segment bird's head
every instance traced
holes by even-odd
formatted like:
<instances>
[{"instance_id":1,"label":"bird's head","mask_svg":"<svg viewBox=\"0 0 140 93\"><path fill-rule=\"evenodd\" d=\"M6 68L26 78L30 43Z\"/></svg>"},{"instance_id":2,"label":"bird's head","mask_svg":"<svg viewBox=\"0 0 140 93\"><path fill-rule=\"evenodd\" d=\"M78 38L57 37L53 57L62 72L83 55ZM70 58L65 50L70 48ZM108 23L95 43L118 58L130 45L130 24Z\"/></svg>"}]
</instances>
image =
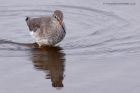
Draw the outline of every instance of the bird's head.
<instances>
[{"instance_id":1,"label":"bird's head","mask_svg":"<svg viewBox=\"0 0 140 93\"><path fill-rule=\"evenodd\" d=\"M53 14L53 17L59 21L61 25L63 22L63 15L62 11L58 10L55 10Z\"/></svg>"}]
</instances>

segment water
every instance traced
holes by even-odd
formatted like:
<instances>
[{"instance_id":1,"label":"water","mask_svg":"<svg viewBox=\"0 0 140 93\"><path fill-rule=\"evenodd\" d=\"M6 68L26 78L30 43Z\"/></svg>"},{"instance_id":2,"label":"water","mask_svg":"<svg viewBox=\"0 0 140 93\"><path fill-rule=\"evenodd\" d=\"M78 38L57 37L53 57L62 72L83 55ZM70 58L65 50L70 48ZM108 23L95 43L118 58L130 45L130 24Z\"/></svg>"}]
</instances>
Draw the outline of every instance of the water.
<instances>
[{"instance_id":1,"label":"water","mask_svg":"<svg viewBox=\"0 0 140 93\"><path fill-rule=\"evenodd\" d=\"M99 7L95 5L102 2L96 2L89 0L89 2L79 0L71 2L65 1L54 1L56 0L49 1L25 0L21 2L17 0L9 1L11 0L3 1L1 0L0 9L0 64L0 93L43 93L49 92L54 93L58 92L67 93L86 93L84 92L93 93L139 93L140 89L140 77L139 73L140 71L139 67L140 53L140 30L138 21L137 16L133 17L129 15L125 18L125 14L129 12L128 6L124 6L118 7L117 6L110 8L118 14L113 13L108 7L106 10L98 8ZM61 43L54 47L46 47L41 49L34 47L34 41L29 34L28 28L25 21L26 16L38 17L39 16L50 15L55 9L59 9L63 11L64 15L64 21L66 25L67 33L65 39ZM126 7L123 11L121 7ZM120 11L116 11L119 7ZM137 13L134 15L138 15Z\"/></svg>"}]
</instances>

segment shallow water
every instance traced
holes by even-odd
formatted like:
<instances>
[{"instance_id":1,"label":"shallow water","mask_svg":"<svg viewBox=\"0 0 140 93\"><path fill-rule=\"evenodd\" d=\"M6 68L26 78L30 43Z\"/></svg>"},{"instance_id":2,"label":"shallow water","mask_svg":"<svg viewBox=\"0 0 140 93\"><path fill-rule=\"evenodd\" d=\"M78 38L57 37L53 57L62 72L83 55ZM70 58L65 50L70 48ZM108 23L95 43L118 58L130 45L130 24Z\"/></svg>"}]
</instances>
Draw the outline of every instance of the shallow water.
<instances>
[{"instance_id":1,"label":"shallow water","mask_svg":"<svg viewBox=\"0 0 140 93\"><path fill-rule=\"evenodd\" d=\"M140 32L139 23L134 20L129 20L128 21L129 17L124 18L124 15L120 16L121 12L117 15L108 9L107 11L93 7L94 2L90 0L89 5L86 1L78 0L74 4L70 2L64 1L58 1L60 2L54 0L50 1L25 0L21 2L17 0L12 1L8 0L6 1L1 1L0 6L0 47L0 77L0 93L44 93L49 92L76 93L86 93L84 92L93 93L139 93L140 89L140 77L139 73L140 71L139 67L140 53ZM55 9L59 9L63 11L64 15L64 21L66 25L67 33L66 37L61 43L54 47L46 47L41 49L34 47L34 41L29 34L28 29L26 25L25 18L27 16L37 17L39 16L50 15Z\"/></svg>"}]
</instances>

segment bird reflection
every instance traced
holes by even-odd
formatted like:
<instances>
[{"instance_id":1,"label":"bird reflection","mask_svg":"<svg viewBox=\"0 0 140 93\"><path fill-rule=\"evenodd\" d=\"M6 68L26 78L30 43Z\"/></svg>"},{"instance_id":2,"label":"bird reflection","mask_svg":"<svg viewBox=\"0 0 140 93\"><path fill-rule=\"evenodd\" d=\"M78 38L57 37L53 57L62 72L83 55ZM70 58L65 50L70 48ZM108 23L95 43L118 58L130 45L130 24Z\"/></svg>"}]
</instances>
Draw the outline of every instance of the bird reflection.
<instances>
[{"instance_id":1,"label":"bird reflection","mask_svg":"<svg viewBox=\"0 0 140 93\"><path fill-rule=\"evenodd\" d=\"M35 68L35 69L43 71L46 73L46 79L51 79L52 85L54 87L63 87L64 72L64 68L65 64L64 66L65 59L64 57L65 55L62 50L64 50L60 47L45 47L41 48L33 48L31 53L32 53L31 59Z\"/></svg>"}]
</instances>

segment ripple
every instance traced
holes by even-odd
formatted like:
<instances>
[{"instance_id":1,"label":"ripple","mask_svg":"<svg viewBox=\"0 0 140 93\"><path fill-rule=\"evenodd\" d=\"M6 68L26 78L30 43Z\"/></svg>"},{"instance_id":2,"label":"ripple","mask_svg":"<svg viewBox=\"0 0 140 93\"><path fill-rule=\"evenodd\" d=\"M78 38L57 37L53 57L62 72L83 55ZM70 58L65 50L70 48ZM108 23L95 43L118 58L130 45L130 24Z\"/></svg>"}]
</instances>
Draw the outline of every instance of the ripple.
<instances>
[{"instance_id":1,"label":"ripple","mask_svg":"<svg viewBox=\"0 0 140 93\"><path fill-rule=\"evenodd\" d=\"M66 24L67 32L66 38L60 44L67 53L76 54L82 53L85 54L95 54L93 53L97 54L106 53L106 51L117 51L117 50L121 51L134 50L139 49L134 47L140 46L139 45L138 41L140 41L138 29L134 32L135 27L125 19L124 19L119 16L114 14L114 13L97 9L89 8L91 7L76 6L56 5L40 5L40 9L34 6L29 6L25 5L27 6L9 6L12 7L8 9L1 5L0 14L2 20L0 24L4 26L0 28L3 29L7 28L6 29L5 33L2 33L4 38L5 39L6 35L3 34L8 33L12 36L7 37L8 40L12 40L10 42L6 40L1 40L0 41L0 50L4 49L3 47L2 49L3 44L9 44L9 46L12 46L17 45L21 48L17 49L9 48L11 50L21 50L19 49L26 51L25 47L20 47L25 45L26 45L26 43L15 43L21 41L22 42L26 39L29 41L31 40L26 30L28 30L25 23L24 18L26 16L30 16L34 17L39 16L43 16L51 14L55 9L59 9L63 11L65 19L64 20ZM22 33L20 35L18 31L12 32L10 31L15 28L20 29ZM17 41L16 37L17 38L19 38L19 41ZM123 46L123 50L121 47L119 46ZM89 51L93 51L94 49L94 53ZM8 28L5 26L8 25ZM134 28L134 29L130 29L130 28ZM14 19L17 18L17 20ZM19 24L16 23L21 23Z\"/></svg>"}]
</instances>

